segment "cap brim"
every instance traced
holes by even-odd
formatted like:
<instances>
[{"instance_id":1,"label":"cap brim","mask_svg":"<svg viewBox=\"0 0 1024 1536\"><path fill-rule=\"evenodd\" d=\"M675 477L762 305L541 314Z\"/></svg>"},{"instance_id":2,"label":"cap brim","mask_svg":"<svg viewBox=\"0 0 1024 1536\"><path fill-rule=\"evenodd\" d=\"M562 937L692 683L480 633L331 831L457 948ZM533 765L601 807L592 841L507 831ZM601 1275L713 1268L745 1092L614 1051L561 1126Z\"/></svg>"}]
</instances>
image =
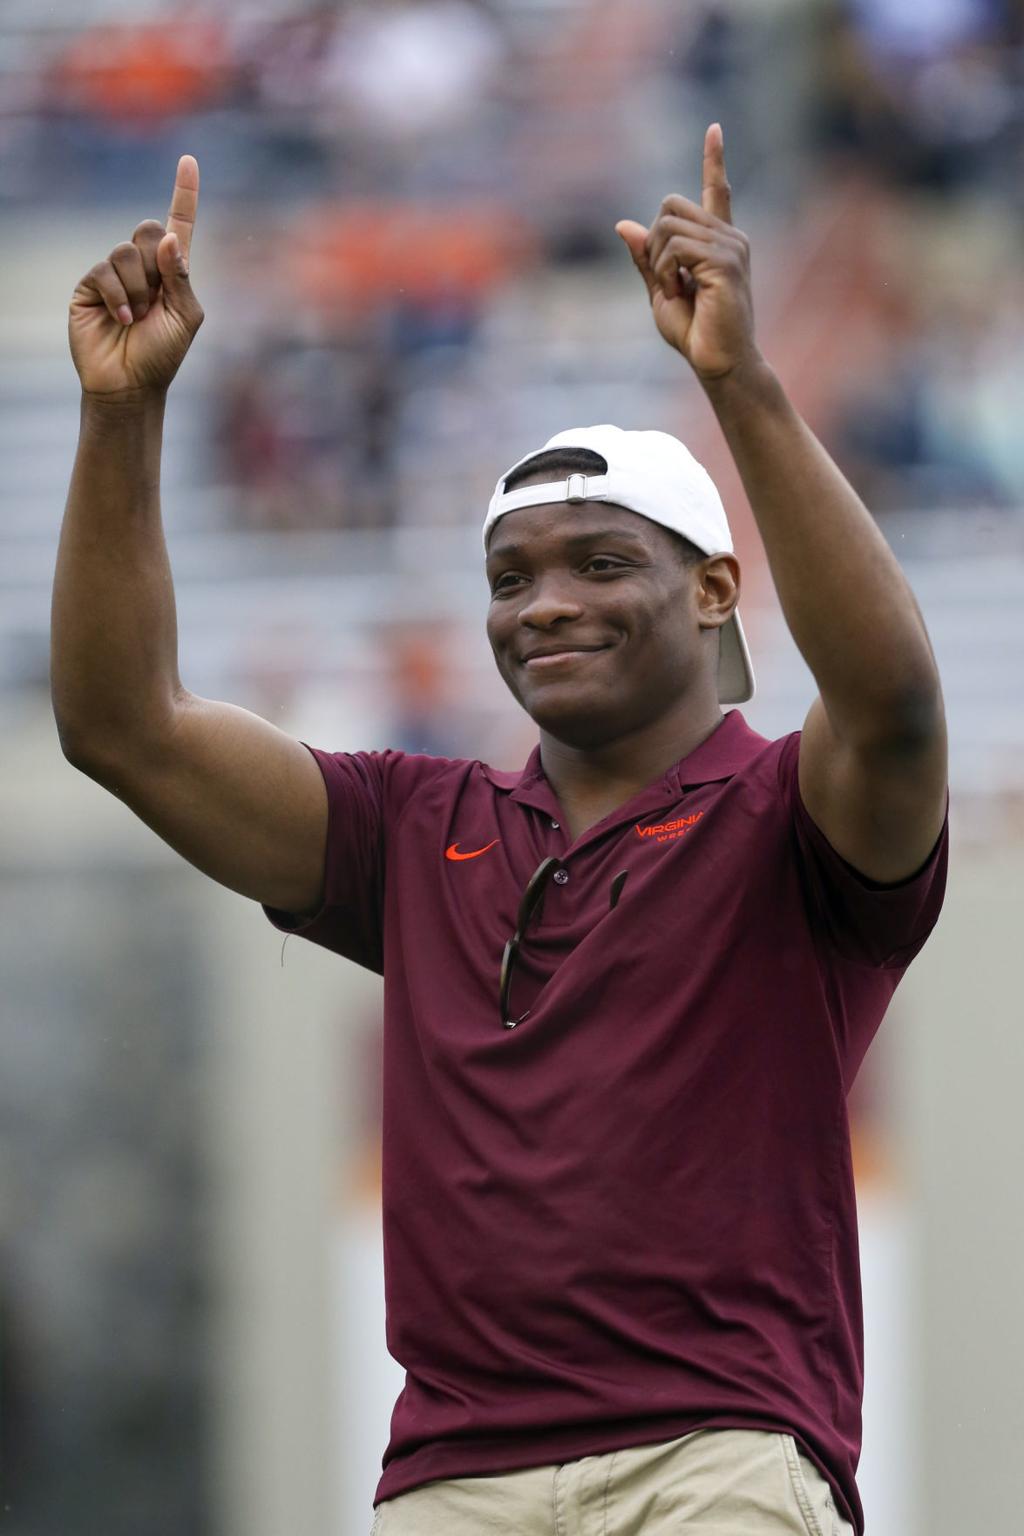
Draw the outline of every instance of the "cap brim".
<instances>
[{"instance_id":1,"label":"cap brim","mask_svg":"<svg viewBox=\"0 0 1024 1536\"><path fill-rule=\"evenodd\" d=\"M721 628L718 679L718 693L720 703L736 704L746 702L754 697L756 683L749 651L738 613L734 613L731 619Z\"/></svg>"}]
</instances>

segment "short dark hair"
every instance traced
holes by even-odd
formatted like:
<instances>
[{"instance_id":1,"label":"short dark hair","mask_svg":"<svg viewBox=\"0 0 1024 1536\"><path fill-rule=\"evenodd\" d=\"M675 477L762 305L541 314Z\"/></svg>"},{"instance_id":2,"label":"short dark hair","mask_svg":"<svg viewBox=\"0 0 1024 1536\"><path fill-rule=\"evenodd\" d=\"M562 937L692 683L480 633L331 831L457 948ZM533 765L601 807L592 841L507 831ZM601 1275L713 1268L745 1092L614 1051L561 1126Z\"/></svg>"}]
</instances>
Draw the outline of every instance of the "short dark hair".
<instances>
[{"instance_id":1,"label":"short dark hair","mask_svg":"<svg viewBox=\"0 0 1024 1536\"><path fill-rule=\"evenodd\" d=\"M504 482L504 491L511 491L540 472L550 472L554 479L578 473L592 475L607 473L608 464L604 457L592 450L579 447L567 447L540 451L508 474ZM682 564L692 566L707 558L706 553L684 536L669 528L663 530L672 540Z\"/></svg>"}]
</instances>

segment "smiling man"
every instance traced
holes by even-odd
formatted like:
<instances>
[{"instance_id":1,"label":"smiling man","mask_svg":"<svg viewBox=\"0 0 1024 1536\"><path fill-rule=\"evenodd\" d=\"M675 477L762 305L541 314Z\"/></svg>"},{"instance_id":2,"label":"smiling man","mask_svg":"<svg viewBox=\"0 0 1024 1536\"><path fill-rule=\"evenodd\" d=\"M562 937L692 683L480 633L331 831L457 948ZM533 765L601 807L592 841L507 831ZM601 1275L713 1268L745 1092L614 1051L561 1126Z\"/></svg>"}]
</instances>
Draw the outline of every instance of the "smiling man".
<instances>
[{"instance_id":1,"label":"smiling man","mask_svg":"<svg viewBox=\"0 0 1024 1536\"><path fill-rule=\"evenodd\" d=\"M719 419L751 500L786 620L819 688L802 728L770 741L725 706L752 698L754 675L738 611L740 574L722 504L708 476L674 437L602 426L563 432L500 478L485 519L490 641L501 676L539 728L539 744L520 774L471 761L308 748L248 712L189 693L178 679L174 598L158 509L164 395L203 318L187 272L199 168L183 156L166 227L148 220L80 281L71 304L71 347L83 386L82 427L54 587L53 700L65 752L203 871L264 905L273 921L385 975L383 1194L389 1349L406 1370L375 1499L377 1536L774 1536L834 1536L864 1529L856 1483L863 1376L857 1226L845 1098L897 985L938 919L948 864L946 737L939 676L922 618L897 562L863 505L793 409L754 341L746 238L733 227L720 128L706 134L702 203L670 195L651 226L618 225L645 285L659 332L695 370Z\"/></svg>"},{"instance_id":2,"label":"smiling man","mask_svg":"<svg viewBox=\"0 0 1024 1536\"><path fill-rule=\"evenodd\" d=\"M560 433L540 452L517 463L499 483L485 520L484 541L491 594L488 633L499 670L517 700L540 727L544 770L559 790L568 826L576 834L657 776L665 765L705 738L721 720L720 701L742 702L753 695L753 671L736 607L740 578L724 510L710 477L679 441L661 432L628 432L606 426Z\"/></svg>"}]
</instances>

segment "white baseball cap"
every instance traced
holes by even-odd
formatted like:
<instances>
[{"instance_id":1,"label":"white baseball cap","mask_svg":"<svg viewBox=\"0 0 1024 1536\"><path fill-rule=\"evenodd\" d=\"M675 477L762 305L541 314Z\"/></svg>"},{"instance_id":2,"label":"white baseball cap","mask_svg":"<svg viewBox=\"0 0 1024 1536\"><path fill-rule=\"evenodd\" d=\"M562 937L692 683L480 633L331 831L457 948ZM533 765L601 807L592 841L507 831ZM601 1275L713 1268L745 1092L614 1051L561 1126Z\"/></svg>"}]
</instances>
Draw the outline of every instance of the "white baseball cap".
<instances>
[{"instance_id":1,"label":"white baseball cap","mask_svg":"<svg viewBox=\"0 0 1024 1536\"><path fill-rule=\"evenodd\" d=\"M498 481L485 518L483 536L485 552L492 527L504 515L519 508L554 502L581 503L598 500L622 506L684 536L706 554L733 553L733 542L721 497L707 472L678 438L659 431L628 431L606 424L559 432L540 448L518 460ZM753 698L756 684L750 656L737 610L720 630L718 693L720 703L741 703ZM557 448L585 448L601 456L607 464L606 473L595 475L575 473L562 480L524 486L507 493L504 489L506 478L539 454Z\"/></svg>"}]
</instances>

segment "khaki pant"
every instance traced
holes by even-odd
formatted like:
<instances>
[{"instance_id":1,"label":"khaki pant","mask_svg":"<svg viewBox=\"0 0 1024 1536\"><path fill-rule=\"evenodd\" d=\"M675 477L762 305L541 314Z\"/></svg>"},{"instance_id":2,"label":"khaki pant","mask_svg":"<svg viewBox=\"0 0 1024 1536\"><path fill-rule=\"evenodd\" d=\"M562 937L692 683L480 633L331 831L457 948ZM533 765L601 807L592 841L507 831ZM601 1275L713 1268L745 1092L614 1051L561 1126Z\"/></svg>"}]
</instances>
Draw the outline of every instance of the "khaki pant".
<instances>
[{"instance_id":1,"label":"khaki pant","mask_svg":"<svg viewBox=\"0 0 1024 1536\"><path fill-rule=\"evenodd\" d=\"M371 1536L852 1536L853 1527L835 1511L830 1485L789 1434L757 1430L709 1429L657 1444L630 1448L560 1464L499 1474L434 1481L377 1505Z\"/></svg>"}]
</instances>

